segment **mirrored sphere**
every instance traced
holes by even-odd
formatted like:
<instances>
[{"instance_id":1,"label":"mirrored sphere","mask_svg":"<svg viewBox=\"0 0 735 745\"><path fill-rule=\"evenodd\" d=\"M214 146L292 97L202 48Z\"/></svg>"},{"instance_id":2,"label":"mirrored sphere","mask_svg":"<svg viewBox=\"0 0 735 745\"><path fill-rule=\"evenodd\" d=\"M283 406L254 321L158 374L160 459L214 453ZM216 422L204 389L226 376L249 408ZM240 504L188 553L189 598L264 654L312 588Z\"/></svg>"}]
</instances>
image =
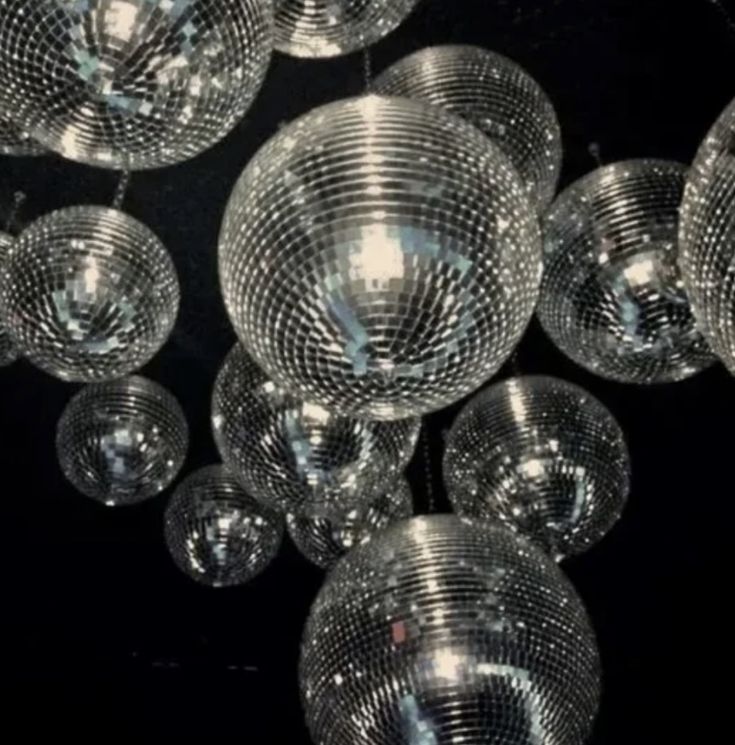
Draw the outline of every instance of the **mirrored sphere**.
<instances>
[{"instance_id":1,"label":"mirrored sphere","mask_svg":"<svg viewBox=\"0 0 735 745\"><path fill-rule=\"evenodd\" d=\"M10 121L4 117L0 117L0 154L12 156L34 156L43 154L45 152L44 148Z\"/></svg>"},{"instance_id":2,"label":"mirrored sphere","mask_svg":"<svg viewBox=\"0 0 735 745\"><path fill-rule=\"evenodd\" d=\"M86 386L68 404L58 424L56 444L59 463L66 477L82 494L111 506L135 504L159 494L173 481L183 464L188 448L188 426L182 410L175 398L160 385L141 377L134 377Z\"/></svg>"},{"instance_id":3,"label":"mirrored sphere","mask_svg":"<svg viewBox=\"0 0 735 745\"><path fill-rule=\"evenodd\" d=\"M366 542L393 523L413 515L413 501L411 488L405 477L401 476L386 492L370 502L330 519L287 515L287 524L289 535L302 554L311 562L324 569L329 569L345 554L353 548Z\"/></svg>"},{"instance_id":4,"label":"mirrored sphere","mask_svg":"<svg viewBox=\"0 0 735 745\"><path fill-rule=\"evenodd\" d=\"M216 381L212 401L212 416L215 439L223 461L240 479L248 491L264 503L282 512L320 516L340 514L371 499L395 481L413 455L420 431L420 421L416 419L387 422L374 422L342 416L317 405L302 402L277 387L239 345L235 345L226 359Z\"/></svg>"},{"instance_id":5,"label":"mirrored sphere","mask_svg":"<svg viewBox=\"0 0 735 745\"><path fill-rule=\"evenodd\" d=\"M282 540L283 524L282 518L249 496L234 476L223 466L210 466L195 472L181 483L172 497L165 514L165 539L172 558L181 571L200 583L215 587L243 585L260 573L277 554Z\"/></svg>"},{"instance_id":6,"label":"mirrored sphere","mask_svg":"<svg viewBox=\"0 0 735 745\"><path fill-rule=\"evenodd\" d=\"M372 88L376 93L419 99L444 108L470 121L495 142L509 157L522 177L533 200L541 210L548 206L555 194L562 162L562 146L560 125L552 103L537 82L521 67L506 57L479 47L464 45L448 45L423 49L400 60L375 79Z\"/></svg>"},{"instance_id":7,"label":"mirrored sphere","mask_svg":"<svg viewBox=\"0 0 735 745\"><path fill-rule=\"evenodd\" d=\"M478 387L504 363L524 333L539 292L541 251L536 215L519 176L506 156L475 127L440 108L406 99L368 96L323 106L286 127L259 151L239 180L228 205L220 238L220 276L230 319L246 348L279 386L340 414L387 420L415 416L447 406Z\"/></svg>"},{"instance_id":8,"label":"mirrored sphere","mask_svg":"<svg viewBox=\"0 0 735 745\"><path fill-rule=\"evenodd\" d=\"M735 223L732 218L735 213L735 101L733 101L717 121L700 148L689 176L681 211L681 264L684 282L700 327L711 347L733 374L735 374L735 274L732 269L735 262Z\"/></svg>"},{"instance_id":9,"label":"mirrored sphere","mask_svg":"<svg viewBox=\"0 0 735 745\"><path fill-rule=\"evenodd\" d=\"M492 386L471 400L459 415L449 434L444 461L444 476L450 500L457 513L501 522L536 543L557 559L584 551L600 540L620 517L629 493L630 468L628 451L621 428L608 410L590 394L575 385L554 378L530 376L511 379Z\"/></svg>"},{"instance_id":10,"label":"mirrored sphere","mask_svg":"<svg viewBox=\"0 0 735 745\"><path fill-rule=\"evenodd\" d=\"M635 160L608 165L579 180L560 195L550 209L544 223L545 272L538 312L539 318L551 340L574 362L605 378L630 383L647 384L680 381L711 365L714 359L696 325L679 270L678 222L686 172L685 166L667 161Z\"/></svg>"},{"instance_id":11,"label":"mirrored sphere","mask_svg":"<svg viewBox=\"0 0 735 745\"><path fill-rule=\"evenodd\" d=\"M18 351L8 332L3 318L0 316L0 367L7 366L16 360L19 356ZM6 255L8 249L12 246L13 242L12 236L0 231L0 276L4 273L5 269ZM2 313L0 308L0 314Z\"/></svg>"},{"instance_id":12,"label":"mirrored sphere","mask_svg":"<svg viewBox=\"0 0 735 745\"><path fill-rule=\"evenodd\" d=\"M38 142L68 158L96 166L134 170L167 166L195 156L226 136L248 109L265 76L272 49L272 0L86 0L63 2L59 0L0 0L0 103Z\"/></svg>"},{"instance_id":13,"label":"mirrored sphere","mask_svg":"<svg viewBox=\"0 0 735 745\"><path fill-rule=\"evenodd\" d=\"M174 266L166 249L148 228L128 215L111 208L92 206L82 206L63 209L44 216L25 229L8 251L0 287L0 302L10 332L19 349L38 367L65 381L93 382L121 377L139 368L152 358L168 338L175 322L179 303L179 286Z\"/></svg>"},{"instance_id":14,"label":"mirrored sphere","mask_svg":"<svg viewBox=\"0 0 735 745\"><path fill-rule=\"evenodd\" d=\"M311 58L323 58L341 55L372 45L396 29L409 15L420 0L307 0L276 0L276 49L292 56Z\"/></svg>"},{"instance_id":15,"label":"mirrored sphere","mask_svg":"<svg viewBox=\"0 0 735 745\"><path fill-rule=\"evenodd\" d=\"M307 722L314 741L320 745L552 745L582 745L588 737L599 702L600 676L597 646L585 609L568 580L549 557L508 530L446 514L403 521L353 550L335 566L314 603L303 640L300 679Z\"/></svg>"}]
</instances>

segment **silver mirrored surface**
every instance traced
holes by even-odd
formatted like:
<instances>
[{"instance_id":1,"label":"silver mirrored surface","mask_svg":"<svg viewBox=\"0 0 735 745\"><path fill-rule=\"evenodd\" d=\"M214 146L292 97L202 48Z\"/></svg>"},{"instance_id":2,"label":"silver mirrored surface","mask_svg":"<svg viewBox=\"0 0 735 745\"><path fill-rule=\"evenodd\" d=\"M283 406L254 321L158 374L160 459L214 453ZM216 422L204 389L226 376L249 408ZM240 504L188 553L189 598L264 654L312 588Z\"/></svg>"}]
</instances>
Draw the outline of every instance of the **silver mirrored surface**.
<instances>
[{"instance_id":1,"label":"silver mirrored surface","mask_svg":"<svg viewBox=\"0 0 735 745\"><path fill-rule=\"evenodd\" d=\"M444 476L450 500L457 513L500 522L533 541L555 558L583 552L602 538L618 520L628 498L630 483L630 461L622 430L609 411L593 396L575 385L550 377L527 376L515 378L494 385L471 400L459 415L449 434L444 460Z\"/></svg>"},{"instance_id":2,"label":"silver mirrored surface","mask_svg":"<svg viewBox=\"0 0 735 745\"><path fill-rule=\"evenodd\" d=\"M536 214L519 175L500 149L467 121L433 106L405 99L368 96L321 107L281 130L255 157L241 176L228 205L220 237L220 278L230 318L245 347L278 385L339 414L378 419L399 419L443 408L480 386L503 364L523 335L537 299L541 270L541 250Z\"/></svg>"},{"instance_id":3,"label":"silver mirrored surface","mask_svg":"<svg viewBox=\"0 0 735 745\"><path fill-rule=\"evenodd\" d=\"M689 176L683 204L680 236L682 248L681 264L684 281L698 322L711 347L731 372L735 374L735 271L735 224L732 219L735 212L735 101L733 101L719 118L700 147Z\"/></svg>"},{"instance_id":4,"label":"silver mirrored surface","mask_svg":"<svg viewBox=\"0 0 735 745\"><path fill-rule=\"evenodd\" d=\"M275 0L276 16L276 49L292 56L311 58L326 58L345 54L372 45L390 33L406 19L420 0Z\"/></svg>"},{"instance_id":5,"label":"silver mirrored surface","mask_svg":"<svg viewBox=\"0 0 735 745\"><path fill-rule=\"evenodd\" d=\"M244 584L263 571L276 555L281 543L283 531L283 519L249 496L234 476L223 466L211 466L196 471L181 483L172 497L165 513L165 539L172 558L180 570L199 583L215 587L224 587Z\"/></svg>"},{"instance_id":6,"label":"silver mirrored surface","mask_svg":"<svg viewBox=\"0 0 735 745\"><path fill-rule=\"evenodd\" d=\"M0 303L0 367L6 366L18 359L19 353L15 344L6 328L5 322L2 313L2 308ZM12 246L14 239L8 234L0 231L0 276L4 273L5 268L7 250Z\"/></svg>"},{"instance_id":7,"label":"silver mirrored surface","mask_svg":"<svg viewBox=\"0 0 735 745\"><path fill-rule=\"evenodd\" d=\"M136 170L170 165L199 154L227 135L249 108L266 74L272 45L272 0L13 0L0 0L0 105L8 114L40 143L70 159L104 167Z\"/></svg>"},{"instance_id":8,"label":"silver mirrored surface","mask_svg":"<svg viewBox=\"0 0 735 745\"><path fill-rule=\"evenodd\" d=\"M82 206L58 210L35 221L23 231L6 254L0 286L0 303L8 330L21 353L43 370L63 380L89 382L119 378L139 368L152 358L168 338L175 322L179 303L179 286L175 269L167 250L148 228L125 213L106 207Z\"/></svg>"},{"instance_id":9,"label":"silver mirrored surface","mask_svg":"<svg viewBox=\"0 0 735 745\"><path fill-rule=\"evenodd\" d=\"M188 448L188 426L182 410L175 398L160 385L141 377L134 376L116 381L85 386L68 404L58 424L56 444L59 463L66 477L82 494L110 506L134 504L159 494L173 481L183 464Z\"/></svg>"},{"instance_id":10,"label":"silver mirrored surface","mask_svg":"<svg viewBox=\"0 0 735 745\"><path fill-rule=\"evenodd\" d=\"M0 154L12 156L35 156L40 155L46 152L44 148L20 129L11 121L4 116L0 116Z\"/></svg>"},{"instance_id":11,"label":"silver mirrored surface","mask_svg":"<svg viewBox=\"0 0 735 745\"><path fill-rule=\"evenodd\" d=\"M300 673L303 702L312 739L320 745L581 745L587 741L599 702L600 676L597 646L585 609L570 583L548 556L506 529L445 515L405 520L352 551L336 565L314 603L304 635Z\"/></svg>"},{"instance_id":12,"label":"silver mirrored surface","mask_svg":"<svg viewBox=\"0 0 735 745\"><path fill-rule=\"evenodd\" d=\"M655 160L635 160L611 164L593 172L566 189L553 204L544 221L545 271L538 311L539 318L550 338L571 359L597 375L622 382L645 384L680 381L711 365L714 359L695 321L679 268L679 211L687 170L682 164Z\"/></svg>"},{"instance_id":13,"label":"silver mirrored surface","mask_svg":"<svg viewBox=\"0 0 735 745\"><path fill-rule=\"evenodd\" d=\"M446 45L426 48L401 59L374 80L371 89L377 93L423 100L462 116L480 129L507 154L522 177L532 199L540 211L544 210L554 197L562 165L562 146L560 125L552 103L537 82L520 66L504 56L479 47L464 45Z\"/></svg>"},{"instance_id":14,"label":"silver mirrored surface","mask_svg":"<svg viewBox=\"0 0 735 745\"><path fill-rule=\"evenodd\" d=\"M289 535L301 553L311 562L324 569L329 569L345 554L353 548L366 542L392 524L413 515L413 501L411 488L405 477L401 476L387 491L368 503L331 518L287 515L287 526Z\"/></svg>"},{"instance_id":15,"label":"silver mirrored surface","mask_svg":"<svg viewBox=\"0 0 735 745\"><path fill-rule=\"evenodd\" d=\"M236 344L226 359L216 381L212 401L212 417L215 439L224 463L236 473L249 492L266 504L282 512L317 516L338 515L368 501L390 485L403 470L413 455L420 430L420 421L415 419L392 422L373 422L342 416L317 405L306 403L285 392L273 383L240 346Z\"/></svg>"}]
</instances>

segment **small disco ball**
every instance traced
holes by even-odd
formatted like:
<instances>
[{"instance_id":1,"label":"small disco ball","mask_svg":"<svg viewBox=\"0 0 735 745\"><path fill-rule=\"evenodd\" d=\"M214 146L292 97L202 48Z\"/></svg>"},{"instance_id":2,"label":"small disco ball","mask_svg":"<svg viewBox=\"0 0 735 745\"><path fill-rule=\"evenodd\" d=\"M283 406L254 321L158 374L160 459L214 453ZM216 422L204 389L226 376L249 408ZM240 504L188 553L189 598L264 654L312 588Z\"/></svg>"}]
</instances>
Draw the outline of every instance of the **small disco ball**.
<instances>
[{"instance_id":1,"label":"small disco ball","mask_svg":"<svg viewBox=\"0 0 735 745\"><path fill-rule=\"evenodd\" d=\"M0 367L6 366L18 359L19 353L8 332L4 320L0 319ZM6 253L13 243L13 239L8 233L0 232L0 275L5 272Z\"/></svg>"},{"instance_id":2,"label":"small disco ball","mask_svg":"<svg viewBox=\"0 0 735 745\"><path fill-rule=\"evenodd\" d=\"M461 412L449 434L444 461L444 478L452 505L458 514L501 522L534 542L557 559L583 552L600 540L619 519L629 494L630 468L628 451L621 428L608 410L590 394L575 385L550 377L528 376L508 380L491 387L474 398Z\"/></svg>"},{"instance_id":3,"label":"small disco ball","mask_svg":"<svg viewBox=\"0 0 735 745\"><path fill-rule=\"evenodd\" d=\"M681 264L684 283L700 327L712 349L734 375L735 373L735 274L732 269L735 262L735 224L732 219L735 209L735 101L733 101L714 125L701 147L690 172L681 211Z\"/></svg>"},{"instance_id":4,"label":"small disco ball","mask_svg":"<svg viewBox=\"0 0 735 745\"><path fill-rule=\"evenodd\" d=\"M141 367L156 353L169 337L178 312L179 288L175 268L165 248L149 229L133 218L115 209L93 206L65 208L44 216L26 228L8 251L0 287L0 301L9 331L21 352L40 368L65 381L93 382L121 377Z\"/></svg>"},{"instance_id":5,"label":"small disco ball","mask_svg":"<svg viewBox=\"0 0 735 745\"><path fill-rule=\"evenodd\" d=\"M555 195L562 163L562 142L560 125L552 103L537 82L522 68L510 59L482 48L466 45L448 45L426 48L403 58L376 78L371 89L377 93L423 100L458 114L478 127L508 155L523 179L532 199L540 211L546 208Z\"/></svg>"},{"instance_id":6,"label":"small disco ball","mask_svg":"<svg viewBox=\"0 0 735 745\"><path fill-rule=\"evenodd\" d=\"M180 484L172 497L165 514L165 538L170 553L179 569L198 582L215 587L242 585L258 575L276 556L282 541L283 523L280 516L269 510L250 496L231 473L222 466L212 466L198 470Z\"/></svg>"},{"instance_id":7,"label":"small disco ball","mask_svg":"<svg viewBox=\"0 0 735 745\"><path fill-rule=\"evenodd\" d=\"M334 414L320 406L302 402L277 387L238 344L227 357L217 378L212 399L212 419L215 438L222 460L240 479L247 490L264 503L284 513L324 517L340 514L371 499L392 484L413 456L420 431L420 421L416 419L391 422L372 422Z\"/></svg>"},{"instance_id":8,"label":"small disco ball","mask_svg":"<svg viewBox=\"0 0 735 745\"><path fill-rule=\"evenodd\" d=\"M85 386L68 404L59 422L56 443L59 462L66 477L80 493L110 506L121 506L135 504L157 495L173 481L183 464L188 447L188 426L182 410L175 398L160 385L141 377L135 376L119 380Z\"/></svg>"},{"instance_id":9,"label":"small disco ball","mask_svg":"<svg viewBox=\"0 0 735 745\"><path fill-rule=\"evenodd\" d=\"M0 117L0 154L12 156L34 156L43 154L46 151L38 143L26 134L13 123L6 118Z\"/></svg>"},{"instance_id":10,"label":"small disco ball","mask_svg":"<svg viewBox=\"0 0 735 745\"><path fill-rule=\"evenodd\" d=\"M354 547L363 544L395 522L411 517L413 513L413 501L411 488L405 477L401 476L387 491L369 503L360 506L332 519L287 515L287 524L289 535L301 553L311 562L324 569L330 569L340 558Z\"/></svg>"},{"instance_id":11,"label":"small disco ball","mask_svg":"<svg viewBox=\"0 0 735 745\"><path fill-rule=\"evenodd\" d=\"M297 57L314 58L324 58L338 56L371 46L395 30L411 13L420 0L307 0L276 0L275 26L276 48L283 53Z\"/></svg>"},{"instance_id":12,"label":"small disco ball","mask_svg":"<svg viewBox=\"0 0 735 745\"><path fill-rule=\"evenodd\" d=\"M0 103L38 142L70 159L102 167L136 170L167 166L195 156L225 137L247 111L265 76L272 51L272 0L48 0L0 0Z\"/></svg>"},{"instance_id":13,"label":"small disco ball","mask_svg":"<svg viewBox=\"0 0 735 745\"><path fill-rule=\"evenodd\" d=\"M585 610L573 587L549 557L506 529L445 515L405 520L353 550L335 566L315 602L305 631L299 677L307 720L314 741L322 745L396 745L404 743L482 745L582 745L588 737L598 706L600 691L599 658L595 639Z\"/></svg>"},{"instance_id":14,"label":"small disco ball","mask_svg":"<svg viewBox=\"0 0 735 745\"><path fill-rule=\"evenodd\" d=\"M545 273L537 315L552 341L572 360L594 373L619 382L646 384L680 381L710 366L714 359L695 322L678 267L679 255L678 227L679 211L687 170L678 163L654 160L633 160L605 166L579 180L560 195L545 217Z\"/></svg>"},{"instance_id":15,"label":"small disco ball","mask_svg":"<svg viewBox=\"0 0 735 745\"><path fill-rule=\"evenodd\" d=\"M281 130L255 157L239 180L227 208L220 240L220 277L231 320L246 348L279 386L340 414L386 420L417 416L447 406L481 385L503 364L522 337L535 305L541 276L541 251L536 214L520 179L507 157L475 127L440 108L406 99L366 96L321 107Z\"/></svg>"}]
</instances>

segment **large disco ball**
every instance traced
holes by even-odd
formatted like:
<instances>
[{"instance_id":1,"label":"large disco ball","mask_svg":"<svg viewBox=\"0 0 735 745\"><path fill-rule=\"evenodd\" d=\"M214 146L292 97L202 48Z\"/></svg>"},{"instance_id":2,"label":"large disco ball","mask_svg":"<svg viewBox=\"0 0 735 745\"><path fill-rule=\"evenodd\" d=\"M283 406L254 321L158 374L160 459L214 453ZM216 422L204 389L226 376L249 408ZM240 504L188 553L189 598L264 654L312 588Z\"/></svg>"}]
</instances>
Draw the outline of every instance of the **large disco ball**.
<instances>
[{"instance_id":1,"label":"large disco ball","mask_svg":"<svg viewBox=\"0 0 735 745\"><path fill-rule=\"evenodd\" d=\"M538 544L557 559L584 551L601 539L619 518L629 493L630 471L629 456L623 433L610 412L590 394L575 385L554 378L530 376L511 379L494 385L471 400L459 415L448 436L444 462L444 478L452 505L459 514L499 521Z\"/></svg>"},{"instance_id":2,"label":"large disco ball","mask_svg":"<svg viewBox=\"0 0 735 745\"><path fill-rule=\"evenodd\" d=\"M45 149L12 122L3 116L0 116L0 154L14 156L34 156L43 154Z\"/></svg>"},{"instance_id":3,"label":"large disco ball","mask_svg":"<svg viewBox=\"0 0 735 745\"><path fill-rule=\"evenodd\" d=\"M506 529L444 515L403 521L350 552L331 572L312 609L303 640L300 678L307 721L314 741L320 745L454 745L582 745L590 732L600 695L599 659L594 635L583 605L571 585L550 558Z\"/></svg>"},{"instance_id":4,"label":"large disco ball","mask_svg":"<svg viewBox=\"0 0 735 745\"><path fill-rule=\"evenodd\" d=\"M8 331L0 309L0 367L7 366L16 360L19 356L18 351ZM12 236L0 231L0 277L5 270L6 255L8 250L14 242Z\"/></svg>"},{"instance_id":5,"label":"large disco ball","mask_svg":"<svg viewBox=\"0 0 735 745\"><path fill-rule=\"evenodd\" d=\"M281 517L268 509L247 494L236 478L223 466L204 467L191 475L178 486L165 512L165 538L170 553L177 566L186 574L200 583L215 587L243 585L260 573L277 554L282 540L283 522Z\"/></svg>"},{"instance_id":6,"label":"large disco ball","mask_svg":"<svg viewBox=\"0 0 735 745\"><path fill-rule=\"evenodd\" d=\"M183 464L188 448L188 426L182 410L175 398L160 385L141 377L135 376L115 381L90 385L82 389L68 404L58 424L56 444L59 462L66 477L82 494L111 506L135 504L159 494L173 481Z\"/></svg>"},{"instance_id":7,"label":"large disco ball","mask_svg":"<svg viewBox=\"0 0 735 745\"><path fill-rule=\"evenodd\" d=\"M368 503L361 505L333 518L287 515L287 526L289 535L301 553L311 562L324 569L329 569L346 553L354 547L367 541L393 523L413 515L413 499L410 485L404 476L402 476L382 494Z\"/></svg>"},{"instance_id":8,"label":"large disco ball","mask_svg":"<svg viewBox=\"0 0 735 745\"><path fill-rule=\"evenodd\" d=\"M179 301L179 286L174 266L166 249L148 228L133 218L115 209L93 206L82 206L58 210L39 219L24 230L7 253L4 272L0 280L0 305L10 332L19 349L37 366L62 380L90 382L122 377L144 365L167 340L176 319Z\"/></svg>"},{"instance_id":9,"label":"large disco ball","mask_svg":"<svg viewBox=\"0 0 735 745\"><path fill-rule=\"evenodd\" d=\"M554 198L562 163L562 145L560 125L552 103L537 82L519 65L503 56L479 47L464 45L448 45L423 49L400 60L375 79L372 89L377 93L418 99L440 106L469 120L500 146L519 171L533 200L542 211Z\"/></svg>"},{"instance_id":10,"label":"large disco ball","mask_svg":"<svg viewBox=\"0 0 735 745\"><path fill-rule=\"evenodd\" d=\"M399 419L443 408L478 387L500 367L518 343L534 310L540 279L540 243L536 215L520 178L506 156L480 131L458 117L427 104L406 99L368 96L321 107L285 128L260 150L239 180L228 205L220 238L220 277L229 314L243 344L279 386L337 412L377 419Z\"/></svg>"},{"instance_id":11,"label":"large disco ball","mask_svg":"<svg viewBox=\"0 0 735 745\"><path fill-rule=\"evenodd\" d=\"M545 272L538 312L544 329L559 348L576 363L601 376L622 382L645 384L678 381L695 374L712 363L712 355L695 322L679 270L678 216L687 170L678 163L654 160L634 160L604 166L578 181L560 195L547 214L544 225L545 253Z\"/></svg>"},{"instance_id":12,"label":"large disco ball","mask_svg":"<svg viewBox=\"0 0 735 745\"><path fill-rule=\"evenodd\" d=\"M391 422L374 422L342 416L317 405L305 403L277 387L238 344L227 357L217 378L212 398L212 417L215 440L224 463L236 473L251 494L282 512L320 516L340 514L369 500L390 485L405 467L413 455L420 431L420 420L414 419Z\"/></svg>"},{"instance_id":13,"label":"large disco ball","mask_svg":"<svg viewBox=\"0 0 735 745\"><path fill-rule=\"evenodd\" d=\"M735 259L735 159L735 101L733 101L719 118L701 146L690 172L681 211L681 265L685 285L700 327L711 347L733 374L735 374Z\"/></svg>"},{"instance_id":14,"label":"large disco ball","mask_svg":"<svg viewBox=\"0 0 735 745\"><path fill-rule=\"evenodd\" d=\"M276 0L275 29L276 49L292 56L311 58L322 58L338 56L372 45L396 29L414 9L420 0Z\"/></svg>"},{"instance_id":15,"label":"large disco ball","mask_svg":"<svg viewBox=\"0 0 735 745\"><path fill-rule=\"evenodd\" d=\"M60 0L0 0L0 105L40 143L70 159L109 168L146 169L169 165L195 156L226 136L248 109L263 80L272 53L272 0L88 0L67 2Z\"/></svg>"}]
</instances>

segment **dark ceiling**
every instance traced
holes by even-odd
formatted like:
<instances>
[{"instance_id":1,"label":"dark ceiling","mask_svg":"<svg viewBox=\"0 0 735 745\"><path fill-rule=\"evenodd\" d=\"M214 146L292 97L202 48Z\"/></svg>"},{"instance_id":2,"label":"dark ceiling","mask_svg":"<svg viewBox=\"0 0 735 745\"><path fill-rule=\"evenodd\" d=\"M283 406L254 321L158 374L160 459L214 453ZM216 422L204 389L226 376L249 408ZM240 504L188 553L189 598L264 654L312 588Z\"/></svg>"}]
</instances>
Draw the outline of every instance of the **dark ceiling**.
<instances>
[{"instance_id":1,"label":"dark ceiling","mask_svg":"<svg viewBox=\"0 0 735 745\"><path fill-rule=\"evenodd\" d=\"M5 692L5 730L16 717L22 743L32 738L95 735L103 741L141 736L251 743L305 745L296 674L300 631L322 576L288 545L264 575L240 590L214 591L198 587L175 569L163 545L161 519L167 495L132 509L108 510L80 496L62 479L54 454L54 425L75 388L56 382L22 362L1 371L0 466L4 484L0 518L3 526L0 661ZM732 501L730 424L735 406L735 385L720 366L684 384L647 389L598 381L563 359L534 327L519 351L520 371L553 373L585 385L612 409L628 434L634 469L634 490L624 520L600 546L565 566L590 609L599 636L606 672L606 695L593 744L706 742L716 730L716 693L726 650L716 627L728 614L723 573ZM689 161L710 125L735 92L732 80L735 37L711 0L424 0L407 25L373 49L374 68L380 70L410 51L435 43L472 42L506 54L523 64L545 87L558 108L566 144L565 184L595 166L588 145L597 142L604 161L647 155ZM322 63L277 57L261 94L237 131L211 151L187 164L134 176L125 209L151 226L172 250L183 287L183 309L173 339L143 373L169 387L184 405L194 435L186 472L216 460L208 420L209 395L218 365L233 341L217 290L216 238L226 198L242 167L278 126L317 105L361 91L364 65L360 54ZM49 157L36 160L0 158L0 204L5 212L16 189L28 194L21 221L60 206L111 200L116 176ZM426 506L431 491L442 506L440 474L417 462L410 471L420 504ZM442 433L456 410L430 417L428 446L438 464Z\"/></svg>"}]
</instances>

